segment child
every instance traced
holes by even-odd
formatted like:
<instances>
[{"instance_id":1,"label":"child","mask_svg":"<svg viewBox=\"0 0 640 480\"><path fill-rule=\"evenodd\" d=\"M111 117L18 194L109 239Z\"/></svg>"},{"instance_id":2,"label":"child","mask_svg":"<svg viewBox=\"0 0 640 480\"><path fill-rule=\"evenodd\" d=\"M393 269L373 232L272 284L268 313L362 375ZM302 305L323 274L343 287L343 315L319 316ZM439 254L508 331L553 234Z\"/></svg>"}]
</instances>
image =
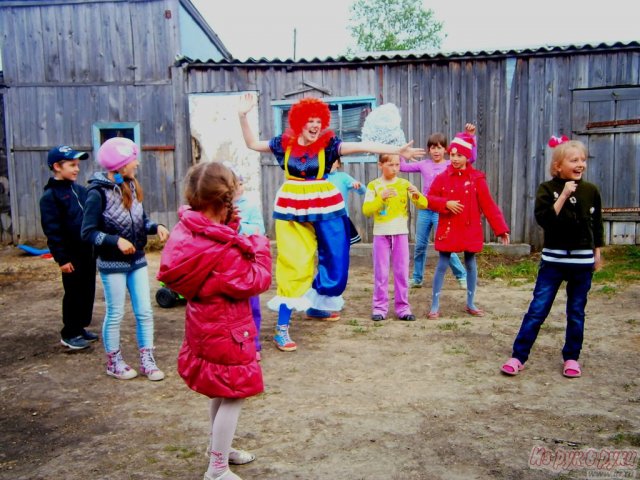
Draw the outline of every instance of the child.
<instances>
[{"instance_id":1,"label":"child","mask_svg":"<svg viewBox=\"0 0 640 480\"><path fill-rule=\"evenodd\" d=\"M385 319L388 311L388 282L390 257L393 269L395 296L395 312L400 320L414 321L416 317L412 314L408 299L408 287L407 283L409 266L408 225L408 197L420 209L427 209L427 199L408 180L396 177L400 167L399 155L384 154L379 157L378 165L383 175L368 184L362 212L367 216L374 215L373 244L374 276L373 310L372 321L380 321Z\"/></svg>"},{"instance_id":2,"label":"child","mask_svg":"<svg viewBox=\"0 0 640 480\"><path fill-rule=\"evenodd\" d=\"M448 145L448 141L445 135L441 133L435 133L428 137L427 145L430 158L410 163L401 158L400 172L420 172L422 179L422 192L426 196L432 183L436 176L445 171L450 162L445 159L445 155ZM433 209L417 210L416 235L414 258L414 269L410 284L411 288L421 288L422 286L425 264L431 231L437 229L439 215ZM450 267L460 286L467 289L466 272L457 254L453 252L450 257ZM464 129L472 136L475 132L475 125L468 123ZM475 149L473 153L470 163L475 160Z\"/></svg>"},{"instance_id":3,"label":"child","mask_svg":"<svg viewBox=\"0 0 640 480\"><path fill-rule=\"evenodd\" d=\"M428 196L429 206L440 215L435 237L435 248L440 254L433 281L432 303L428 318L435 319L439 317L439 302L445 274L452 252L464 251L465 264L467 272L467 286L466 313L478 317L484 316L484 312L475 306L474 301L477 279L476 253L481 251L483 246L483 229L481 219L481 214L485 215L494 232L503 244L509 244L509 229L499 208L495 203L489 191L484 173L474 169L470 163L475 140L469 132L460 132L452 141L448 149L450 156L450 164L445 171L437 176L432 183Z\"/></svg>"},{"instance_id":4,"label":"child","mask_svg":"<svg viewBox=\"0 0 640 480\"><path fill-rule=\"evenodd\" d=\"M254 339L257 333L253 320L249 299L267 290L271 282L271 260L269 239L261 235L243 235L238 232L238 218L234 214L233 202L238 188L234 174L221 163L203 162L191 168L185 180L185 196L189 205L179 209L180 220L173 230L162 254L158 279L187 299L184 340L178 359L178 372L190 388L211 398L210 408L211 428L210 461L204 480L223 479L239 479L229 470L228 463L247 463L256 458L252 453L230 448L244 398L259 394L264 390L262 372L257 360Z\"/></svg>"},{"instance_id":5,"label":"child","mask_svg":"<svg viewBox=\"0 0 640 480\"><path fill-rule=\"evenodd\" d=\"M85 188L75 183L80 169L80 161L88 158L88 153L76 151L68 146L61 145L50 150L47 157L48 167L54 173L46 185L40 203L41 223L51 254L60 267L64 292L62 303L62 313L63 327L61 331L61 344L73 350L88 348L89 342L97 341L98 335L85 329L91 324L94 303L95 289L96 264L92 246L81 240L81 229L87 192Z\"/></svg>"},{"instance_id":6,"label":"child","mask_svg":"<svg viewBox=\"0 0 640 480\"><path fill-rule=\"evenodd\" d=\"M563 138L552 137L549 144L554 149L550 166L551 180L543 183L538 187L534 211L537 223L544 229L544 245L533 297L514 343L512 357L500 368L506 375L516 375L522 370L541 327L548 315L562 281L566 281L567 303L566 309L567 321L566 338L562 353L564 362L563 375L570 378L581 377L581 368L578 361L582 346L587 295L591 286L593 271L602 265L600 248L604 245L604 239L600 193L596 186L583 180L583 174L586 169L587 149L583 143Z\"/></svg>"},{"instance_id":7,"label":"child","mask_svg":"<svg viewBox=\"0 0 640 480\"><path fill-rule=\"evenodd\" d=\"M260 208L245 195L244 178L232 169L238 182L238 188L236 205L240 219L240 228L239 233L246 235L265 235L265 229L263 217ZM249 298L251 306L253 318L257 333L255 337L256 353L257 360L261 361L261 345L260 341L261 317L260 297L257 295Z\"/></svg>"},{"instance_id":8,"label":"child","mask_svg":"<svg viewBox=\"0 0 640 480\"><path fill-rule=\"evenodd\" d=\"M97 172L91 177L82 229L82 238L96 247L98 255L97 265L103 285L106 311L103 326L103 341L107 356L107 374L118 379L127 380L137 376L137 372L124 361L120 347L120 325L124 316L125 296L128 290L136 320L137 341L140 352L140 372L154 382L164 379L164 374L157 366L153 355L154 343L154 322L150 299L148 271L144 250L148 234L157 234L161 242L167 239L168 231L164 226L153 223L147 218L142 205L143 195L142 188L135 176L138 163L138 147L133 141L122 137L114 137L103 143L98 150L98 162L107 172Z\"/></svg>"},{"instance_id":9,"label":"child","mask_svg":"<svg viewBox=\"0 0 640 480\"><path fill-rule=\"evenodd\" d=\"M425 153L423 149L413 148L411 142L396 147L375 142L344 142L329 129L331 113L328 105L318 98L303 98L292 105L288 115L289 127L285 133L268 140L258 140L249 123L247 115L257 103L256 95L248 93L241 97L238 113L243 137L248 148L263 153L273 153L285 174L285 181L276 194L274 213L277 248L276 275L277 295L268 302L269 309L279 312L274 341L280 351L295 351L298 345L289 337L289 325L293 310L306 311L307 317L333 321L339 319L344 302L342 296L347 284L349 261L349 227L342 195L334 185L325 178L339 156L361 153L400 154L408 158L421 157ZM315 257L318 253L317 273L314 277Z\"/></svg>"},{"instance_id":10,"label":"child","mask_svg":"<svg viewBox=\"0 0 640 480\"><path fill-rule=\"evenodd\" d=\"M342 162L340 158L338 158L333 165L330 172L327 176L327 180L336 186L341 193L345 204L345 210L348 216L349 209L348 204L348 194L350 190L354 191L360 195L364 195L366 191L366 187L345 172L339 170L342 166ZM361 238L353 222L349 218L350 228L350 245L360 242Z\"/></svg>"}]
</instances>

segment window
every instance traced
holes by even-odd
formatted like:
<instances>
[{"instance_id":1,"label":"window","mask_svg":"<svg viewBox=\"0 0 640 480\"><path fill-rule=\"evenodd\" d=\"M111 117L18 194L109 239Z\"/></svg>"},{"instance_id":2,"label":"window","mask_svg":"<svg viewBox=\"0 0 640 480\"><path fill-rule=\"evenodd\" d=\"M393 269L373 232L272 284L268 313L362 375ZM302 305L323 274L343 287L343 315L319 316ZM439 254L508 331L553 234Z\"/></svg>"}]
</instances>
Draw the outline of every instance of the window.
<instances>
[{"instance_id":1,"label":"window","mask_svg":"<svg viewBox=\"0 0 640 480\"><path fill-rule=\"evenodd\" d=\"M92 128L92 139L94 152L94 156L100 146L107 140L114 137L125 137L135 142L139 147L141 146L140 137L140 126L139 122L96 122Z\"/></svg>"},{"instance_id":2,"label":"window","mask_svg":"<svg viewBox=\"0 0 640 480\"><path fill-rule=\"evenodd\" d=\"M331 120L330 127L338 137L347 142L357 142L361 141L361 133L365 118L376 105L375 97L368 97L322 98L323 101L328 104L331 114ZM291 106L296 101L275 101L271 103L274 111L274 127L276 134L280 134L288 128L288 114ZM348 164L348 162L377 161L377 157L372 155L354 156L345 157L343 161Z\"/></svg>"}]
</instances>

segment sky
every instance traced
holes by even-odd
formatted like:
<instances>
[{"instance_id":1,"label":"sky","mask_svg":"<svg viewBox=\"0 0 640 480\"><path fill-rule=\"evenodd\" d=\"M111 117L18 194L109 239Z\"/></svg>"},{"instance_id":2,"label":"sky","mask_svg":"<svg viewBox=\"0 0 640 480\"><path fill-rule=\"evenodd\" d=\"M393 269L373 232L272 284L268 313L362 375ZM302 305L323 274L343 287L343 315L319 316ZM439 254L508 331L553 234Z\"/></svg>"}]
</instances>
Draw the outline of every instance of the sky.
<instances>
[{"instance_id":1,"label":"sky","mask_svg":"<svg viewBox=\"0 0 640 480\"><path fill-rule=\"evenodd\" d=\"M424 7L434 11L435 18L444 23L443 31L446 35L439 51L453 52L511 49L545 46L579 45L587 43L640 41L640 23L635 0L474 0L424 0ZM353 42L347 27L348 23L350 0L203 0L192 0L232 55L241 60L251 57L256 58L294 58L294 28L296 31L296 59L343 55Z\"/></svg>"}]
</instances>

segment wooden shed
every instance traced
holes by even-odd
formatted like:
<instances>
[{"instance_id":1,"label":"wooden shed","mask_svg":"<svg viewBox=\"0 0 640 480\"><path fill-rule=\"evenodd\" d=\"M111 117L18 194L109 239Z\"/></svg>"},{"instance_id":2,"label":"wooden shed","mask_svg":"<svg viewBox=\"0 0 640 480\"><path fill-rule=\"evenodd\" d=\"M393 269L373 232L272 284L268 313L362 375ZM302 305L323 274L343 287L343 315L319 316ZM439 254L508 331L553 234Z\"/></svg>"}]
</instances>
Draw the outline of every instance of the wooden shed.
<instances>
[{"instance_id":1,"label":"wooden shed","mask_svg":"<svg viewBox=\"0 0 640 480\"><path fill-rule=\"evenodd\" d=\"M640 203L640 48L639 42L503 51L425 55L408 52L355 58L342 57L299 61L252 59L242 62L235 60L188 0L70 0L28 1L8 0L0 3L4 84L0 85L4 106L10 214L1 216L0 235L3 241L23 242L43 237L39 223L38 199L49 173L45 165L46 150L62 142L95 153L100 143L114 133L129 135L142 146L140 177L145 188L145 207L154 219L173 226L181 194L181 180L193 160L230 160L250 176L250 189L261 200L268 230L272 233L271 209L275 191L283 176L270 155L258 156L238 143L239 127L234 111L239 93L257 91L260 101L254 124L264 139L285 129L287 108L299 98L310 95L324 97L334 112L333 128L346 140L358 140L365 116L372 108L391 101L401 109L406 136L424 147L428 134L440 130L450 137L470 120L478 125L479 152L478 167L487 173L489 184L511 227L513 241L540 247L542 237L532 212L536 187L547 175L546 143L551 134L565 134L588 143L590 151L588 178L600 186L606 208L612 208L608 233L610 242L640 243L637 209ZM346 171L365 183L378 175L374 157L347 158ZM360 214L360 199L351 199L351 214L365 241L370 241L371 223ZM97 166L88 161L80 181L85 181ZM419 186L420 178L408 177ZM486 241L493 238L487 229Z\"/></svg>"},{"instance_id":2,"label":"wooden shed","mask_svg":"<svg viewBox=\"0 0 640 480\"><path fill-rule=\"evenodd\" d=\"M185 97L180 71L171 68L176 57L190 56L219 60L232 58L229 52L189 0L93 0L89 2L76 0L22 1L7 0L0 3L0 30L2 37L3 84L0 88L4 105L6 140L0 135L8 154L4 159L0 154L0 173L7 169L11 215L1 215L0 239L17 243L42 238L38 202L49 173L45 160L47 151L56 145L67 144L77 149L95 153L102 142L113 135L124 135L138 143L142 150L141 175L146 196L145 205L154 219L171 225L175 220L177 186L188 164L188 135L176 132L176 125L186 125L183 108ZM92 160L83 163L80 180L84 183L97 167Z\"/></svg>"},{"instance_id":3,"label":"wooden shed","mask_svg":"<svg viewBox=\"0 0 640 480\"><path fill-rule=\"evenodd\" d=\"M590 151L587 178L600 186L607 213L607 240L612 243L640 243L640 113L640 44L634 42L508 51L429 55L395 54L352 59L343 57L304 61L253 59L242 61L183 62L188 95L227 95L231 92L256 91L259 96L259 138L268 138L284 130L289 105L304 96L320 96L331 105L334 116L332 126L344 139L357 140L366 114L372 107L391 102L400 108L407 138L415 140L416 145L425 146L429 134L440 130L451 137L469 121L478 126L479 157L476 166L486 172L491 190L512 228L512 241L541 247L542 233L532 215L537 184L548 178L549 149L546 144L551 135L565 134L586 143ZM262 204L272 206L275 191L282 179L282 173L271 155L262 155ZM345 170L361 182L368 182L378 175L374 157L351 158L346 157ZM350 213L365 242L370 241L371 224L360 212L360 202L353 198ZM421 182L418 175L410 174L409 179L418 186ZM487 226L485 241L491 240L492 236ZM624 217L615 213L622 209Z\"/></svg>"}]
</instances>

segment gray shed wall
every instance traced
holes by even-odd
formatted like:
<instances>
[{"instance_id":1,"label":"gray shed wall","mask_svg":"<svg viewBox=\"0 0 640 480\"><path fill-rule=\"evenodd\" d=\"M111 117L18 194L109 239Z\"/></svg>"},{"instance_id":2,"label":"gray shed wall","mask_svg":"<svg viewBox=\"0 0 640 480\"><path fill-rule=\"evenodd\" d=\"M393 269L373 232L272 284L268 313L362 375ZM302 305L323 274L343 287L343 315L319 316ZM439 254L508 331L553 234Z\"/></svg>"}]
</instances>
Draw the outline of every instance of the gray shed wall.
<instances>
[{"instance_id":1,"label":"gray shed wall","mask_svg":"<svg viewBox=\"0 0 640 480\"><path fill-rule=\"evenodd\" d=\"M317 90L287 97L288 92L299 90L305 82L320 85L334 97L376 96L378 105L391 102L400 108L407 138L414 139L416 145L426 147L427 135L440 130L450 138L469 121L478 126L478 160L475 166L486 173L490 189L512 229L512 241L540 246L543 238L532 214L537 185L549 178L547 141L551 135L566 134L593 146L591 132L576 124L585 120L572 109L574 94L585 89L637 87L640 81L640 49L637 45L631 48L610 48L587 51L567 51L424 59L418 58L356 62L327 61L316 63L258 62L187 65L187 92L192 93L255 90L260 94L260 139L268 139L275 133L270 101L299 98L305 95L327 96ZM603 169L601 165L611 159L598 157L595 151L589 161L593 175L587 174L587 178L603 184L603 200L606 207L638 206L640 199L637 178L617 174L615 169ZM640 127L629 130L615 130L610 133L610 145L623 138L627 150L619 149L615 154L621 167L636 173L640 167L640 158L634 152L640 151ZM263 180L263 201L268 232L274 230L270 215L275 192L284 176L271 155L263 155L261 160ZM361 199L354 198L350 201L351 215L365 242L371 241L371 223L360 211ZM344 170L362 182L368 182L378 175L376 164L368 163L348 163ZM409 174L408 178L416 185L422 184L418 174ZM619 115L640 118L640 114L627 111ZM495 240L487 225L485 241ZM640 95L636 92L636 104L640 106ZM415 222L410 222L413 237Z\"/></svg>"},{"instance_id":2,"label":"gray shed wall","mask_svg":"<svg viewBox=\"0 0 640 480\"><path fill-rule=\"evenodd\" d=\"M333 97L374 96L379 104L393 102L401 108L406 134L420 146L425 146L427 135L438 130L451 136L470 120L478 125L479 153L477 167L487 173L490 188L511 226L513 241L540 245L540 235L532 214L535 189L547 176L546 141L550 135L563 133L585 140L592 150L589 175L602 187L605 206L630 207L639 206L640 139L637 126L591 131L584 126L591 121L621 118L640 118L640 97L631 96L627 102L584 102L578 93L593 89L628 91L640 84L640 46L636 44L500 53L421 57L414 56L356 60L336 59L296 63L288 61L187 63L175 68L171 66L179 49L178 0L122 1L7 1L0 3L0 28L3 36L4 98L12 227L8 232L3 220L1 236L19 242L41 238L38 201L49 172L45 165L46 150L60 143L92 151L91 126L96 122L139 122L142 151L140 178L146 193L145 208L154 219L170 225L175 224L181 181L191 162L187 99L188 93L255 91L260 93L260 138L270 138L274 133L271 101L323 94L316 91L287 96L307 82L322 86ZM264 214L269 232L273 231L271 214L274 195L283 175L270 155L261 156ZM344 170L365 183L379 175L375 163L347 163ZM353 198L350 212L365 241L370 241L371 224L360 212L361 198ZM90 160L84 166L81 183L98 167ZM410 174L411 181L420 186L420 177ZM494 238L487 229L486 240Z\"/></svg>"}]
</instances>

